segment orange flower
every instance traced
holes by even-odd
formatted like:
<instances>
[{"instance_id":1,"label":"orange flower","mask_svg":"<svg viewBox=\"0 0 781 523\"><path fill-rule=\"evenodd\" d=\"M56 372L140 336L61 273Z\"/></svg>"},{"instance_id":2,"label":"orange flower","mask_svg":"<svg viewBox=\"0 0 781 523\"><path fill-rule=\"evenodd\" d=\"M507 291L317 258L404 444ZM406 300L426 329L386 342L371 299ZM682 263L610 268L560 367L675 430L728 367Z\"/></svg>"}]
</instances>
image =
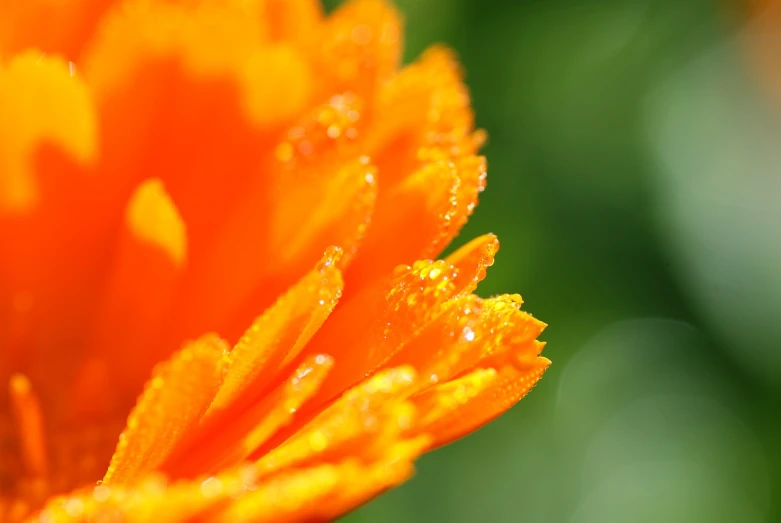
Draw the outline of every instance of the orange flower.
<instances>
[{"instance_id":1,"label":"orange flower","mask_svg":"<svg viewBox=\"0 0 781 523\"><path fill-rule=\"evenodd\" d=\"M518 295L481 299L471 294L492 261L499 244L491 234L476 239L442 261L433 261L466 221L484 185L485 164L475 152L481 143L456 61L447 49L431 49L416 63L399 71L400 23L397 12L380 0L354 0L325 19L318 4L308 0L132 0L120 3L104 0L4 2L0 25L0 381L10 386L0 397L0 521L255 521L322 520L337 516L408 478L416 456L468 433L502 413L532 388L549 363L537 338L545 325L520 310Z\"/></svg>"}]
</instances>

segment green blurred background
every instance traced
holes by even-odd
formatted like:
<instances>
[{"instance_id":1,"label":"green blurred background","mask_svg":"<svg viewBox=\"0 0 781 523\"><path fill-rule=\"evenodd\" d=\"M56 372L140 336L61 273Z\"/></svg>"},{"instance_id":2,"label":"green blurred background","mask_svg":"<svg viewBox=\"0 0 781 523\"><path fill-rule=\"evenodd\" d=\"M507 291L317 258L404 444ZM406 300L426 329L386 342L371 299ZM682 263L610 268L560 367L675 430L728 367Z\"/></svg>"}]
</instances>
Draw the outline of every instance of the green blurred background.
<instances>
[{"instance_id":1,"label":"green blurred background","mask_svg":"<svg viewBox=\"0 0 781 523\"><path fill-rule=\"evenodd\" d=\"M487 231L497 233L503 246L479 293L520 292L528 310L548 323L546 355L555 362L536 389L506 415L470 436L420 459L416 478L346 517L344 522L450 521L455 522L781 522L781 457L779 407L781 396L781 181L781 111L758 84L744 37L753 22L739 2L692 0L539 0L398 0L406 19L406 58L409 62L430 44L443 41L457 50L465 67L479 126L488 130L489 187L456 245Z\"/></svg>"}]
</instances>

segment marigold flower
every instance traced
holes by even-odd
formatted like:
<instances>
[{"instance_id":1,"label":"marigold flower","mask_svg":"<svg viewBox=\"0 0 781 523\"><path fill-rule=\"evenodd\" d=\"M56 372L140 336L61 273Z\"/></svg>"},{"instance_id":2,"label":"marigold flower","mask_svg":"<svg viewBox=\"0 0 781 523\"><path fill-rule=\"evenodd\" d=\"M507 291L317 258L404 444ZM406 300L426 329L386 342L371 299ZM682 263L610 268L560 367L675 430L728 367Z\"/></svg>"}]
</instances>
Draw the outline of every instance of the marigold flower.
<instances>
[{"instance_id":1,"label":"marigold flower","mask_svg":"<svg viewBox=\"0 0 781 523\"><path fill-rule=\"evenodd\" d=\"M4 2L0 22L0 378L9 387L0 397L0 521L270 521L331 519L408 478L417 455L461 437L502 413L530 390L548 365L537 337L545 326L522 310L518 295L481 299L472 295L499 247L493 235L479 237L443 260L433 261L466 221L484 185L485 161L475 153L481 144L457 62L445 48L430 49L414 64L399 70L401 27L398 12L381 0L350 1L327 18L311 0L75 0Z\"/></svg>"}]
</instances>

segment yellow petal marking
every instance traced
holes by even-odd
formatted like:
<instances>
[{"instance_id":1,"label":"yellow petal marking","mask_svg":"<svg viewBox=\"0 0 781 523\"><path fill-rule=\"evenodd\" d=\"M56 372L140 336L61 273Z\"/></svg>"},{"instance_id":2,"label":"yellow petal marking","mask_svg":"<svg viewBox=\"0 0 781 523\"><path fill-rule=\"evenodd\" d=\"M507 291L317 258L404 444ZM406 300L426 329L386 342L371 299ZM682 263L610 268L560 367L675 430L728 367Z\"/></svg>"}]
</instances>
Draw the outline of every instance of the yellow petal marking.
<instances>
[{"instance_id":1,"label":"yellow petal marking","mask_svg":"<svg viewBox=\"0 0 781 523\"><path fill-rule=\"evenodd\" d=\"M27 211L38 201L39 194L33 162L36 151L43 143L51 143L77 162L86 163L95 157L97 145L96 117L87 87L78 75L72 75L70 65L61 59L49 57L35 51L29 51L15 57L4 69L0 64L0 154L0 211L22 212Z\"/></svg>"},{"instance_id":2,"label":"yellow petal marking","mask_svg":"<svg viewBox=\"0 0 781 523\"><path fill-rule=\"evenodd\" d=\"M155 178L144 181L138 187L132 196L127 208L126 217L127 226L134 235L142 240L159 247L179 266L185 263L187 251L187 238L186 227L174 203L166 192L161 180Z\"/></svg>"}]
</instances>

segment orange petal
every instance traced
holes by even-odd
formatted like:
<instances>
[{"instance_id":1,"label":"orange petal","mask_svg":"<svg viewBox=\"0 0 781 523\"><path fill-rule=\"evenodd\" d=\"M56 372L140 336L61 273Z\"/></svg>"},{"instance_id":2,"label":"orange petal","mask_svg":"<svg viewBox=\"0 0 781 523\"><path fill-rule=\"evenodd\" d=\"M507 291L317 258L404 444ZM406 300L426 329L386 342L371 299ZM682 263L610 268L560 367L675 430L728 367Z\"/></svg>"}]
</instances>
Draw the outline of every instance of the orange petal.
<instances>
[{"instance_id":1,"label":"orange petal","mask_svg":"<svg viewBox=\"0 0 781 523\"><path fill-rule=\"evenodd\" d=\"M521 301L518 295L502 296L483 300L473 295L461 295L444 304L438 317L425 327L420 334L406 344L384 364L385 366L412 365L419 372L421 389L450 380L474 369L503 366L508 359L533 358L539 355L542 346L536 340L546 325L519 309Z\"/></svg>"},{"instance_id":2,"label":"orange petal","mask_svg":"<svg viewBox=\"0 0 781 523\"><path fill-rule=\"evenodd\" d=\"M233 361L223 386L214 403L214 408L224 408L261 375L266 381L274 377L279 369L296 357L334 309L342 290L341 274L336 267L339 251L333 250L327 253L316 269L305 276L270 308L259 317L236 345L231 353Z\"/></svg>"},{"instance_id":3,"label":"orange petal","mask_svg":"<svg viewBox=\"0 0 781 523\"><path fill-rule=\"evenodd\" d=\"M259 165L263 141L247 115L241 93L244 66L249 60L253 49L261 48L258 30L251 22L239 20L238 14L226 9L201 9L192 13L180 6L132 2L107 18L89 53L85 71L100 107L102 135L102 170L111 174L120 192L134 185L140 175L161 178L188 226L193 254L202 249L220 215L240 194ZM205 113L210 115L209 126L194 120ZM197 114L191 111L192 106L201 108ZM207 42L221 41L220 46Z\"/></svg>"},{"instance_id":4,"label":"orange petal","mask_svg":"<svg viewBox=\"0 0 781 523\"><path fill-rule=\"evenodd\" d=\"M527 394L539 380L550 363L547 358L537 357L532 360L520 358L499 368L496 377L490 372L475 371L455 381L439 385L422 394L413 401L421 408L423 423L416 429L433 437L430 448L442 446L469 433L502 414Z\"/></svg>"},{"instance_id":5,"label":"orange petal","mask_svg":"<svg viewBox=\"0 0 781 523\"><path fill-rule=\"evenodd\" d=\"M430 388L412 397L414 403L419 413L419 417L412 432L426 433L431 425L444 417L452 414L487 389L495 384L499 376L496 370L492 368L475 370L461 377Z\"/></svg>"},{"instance_id":6,"label":"orange petal","mask_svg":"<svg viewBox=\"0 0 781 523\"><path fill-rule=\"evenodd\" d=\"M177 444L199 422L215 395L222 381L224 360L228 348L223 340L211 335L189 344L158 368L147 385L135 408L128 418L127 427L120 437L118 446L103 480L104 484L116 484L127 483L156 468Z\"/></svg>"},{"instance_id":7,"label":"orange petal","mask_svg":"<svg viewBox=\"0 0 781 523\"><path fill-rule=\"evenodd\" d=\"M294 415L306 401L315 394L332 366L332 359L323 355L316 355L305 360L292 374L290 378L270 392L258 395L246 393L228 409L221 411L207 419L197 432L193 433L159 468L172 477L195 477L200 474L213 473L224 467L234 465L247 457L281 428L290 423Z\"/></svg>"},{"instance_id":8,"label":"orange petal","mask_svg":"<svg viewBox=\"0 0 781 523\"><path fill-rule=\"evenodd\" d=\"M260 378L264 382L254 384L268 387L280 368L293 360L330 315L337 303L342 291L341 272L336 268L340 251L333 249L328 251L317 267L305 276L255 321L231 352L232 363L213 405L214 409L226 408L234 399Z\"/></svg>"},{"instance_id":9,"label":"orange petal","mask_svg":"<svg viewBox=\"0 0 781 523\"><path fill-rule=\"evenodd\" d=\"M296 413L313 394L315 394L333 365L333 359L324 355L319 355L304 363L297 372L276 395L274 409L264 416L263 421L248 434L241 442L240 459L243 459L251 454L264 443L281 428L289 424Z\"/></svg>"},{"instance_id":10,"label":"orange petal","mask_svg":"<svg viewBox=\"0 0 781 523\"><path fill-rule=\"evenodd\" d=\"M485 159L474 155L482 140L482 135L473 133L473 120L468 94L455 59L449 51L436 48L427 52L419 62L405 69L395 77L378 94L374 124L367 129L366 146L378 167L381 187L372 224L360 253L347 275L347 280L359 287L397 264L416 259L436 257L455 236L475 207L478 195L485 187ZM395 242L386 242L387 237L393 237Z\"/></svg>"},{"instance_id":11,"label":"orange petal","mask_svg":"<svg viewBox=\"0 0 781 523\"><path fill-rule=\"evenodd\" d=\"M475 350L475 345L480 342L477 338L481 332L483 310L482 301L475 295L461 295L443 304L436 318L397 352L384 362L383 366L392 367L403 365L410 365L416 369L420 378L419 388L423 388L449 379L455 374L454 370Z\"/></svg>"},{"instance_id":12,"label":"orange petal","mask_svg":"<svg viewBox=\"0 0 781 523\"><path fill-rule=\"evenodd\" d=\"M206 270L197 284L204 292L219 283L225 306L218 309L211 308L211 314L224 317L224 328L220 330L230 336L240 331L250 318L269 305L280 292L316 261L328 245L339 245L345 254L339 265L344 265L356 250L372 211L376 190L374 169L361 159L335 169L321 166L304 175L296 172L283 173L290 179L280 186L287 188L274 193L266 207L271 209L270 228L266 242L258 242L254 247L247 247L247 240L239 241L239 232L244 226L238 214L230 234L225 235L212 255L211 267L216 271L220 265L230 265L231 278L209 278ZM226 304L235 299L241 303L240 307L228 308Z\"/></svg>"},{"instance_id":13,"label":"orange petal","mask_svg":"<svg viewBox=\"0 0 781 523\"><path fill-rule=\"evenodd\" d=\"M386 457L359 470L354 475L347 472L342 475L341 484L335 493L318 506L311 506L308 510L314 513L313 518L322 521L330 521L356 508L386 491L401 484L411 478L414 473L414 466L413 462L421 453L428 443L428 438L417 438L394 445L388 449Z\"/></svg>"},{"instance_id":14,"label":"orange petal","mask_svg":"<svg viewBox=\"0 0 781 523\"><path fill-rule=\"evenodd\" d=\"M336 265L341 251L333 248L328 250L316 268L309 273L273 306L256 320L231 353L232 361L222 388L215 399L209 418L200 432L192 437L187 448L198 448L200 454L211 459L209 463L224 459L229 450L229 443L222 448L214 445L214 432L237 440L255 428L266 411L274 407L268 403L266 396L279 382L276 376L282 367L293 360L323 323L336 305L342 289L341 274ZM330 359L312 353L300 368L330 369ZM187 473L197 472L199 463L188 463ZM184 468L172 460L170 466L185 475ZM215 456L209 456L202 445L208 445ZM277 395L285 393L283 388L277 390ZM315 375L325 377L324 371ZM180 455L188 455L185 450Z\"/></svg>"},{"instance_id":15,"label":"orange petal","mask_svg":"<svg viewBox=\"0 0 781 523\"><path fill-rule=\"evenodd\" d=\"M265 21L268 37L275 41L295 42L300 45L310 44L324 17L322 4L320 0L254 0L249 2L243 1L239 2L249 6L255 16Z\"/></svg>"},{"instance_id":16,"label":"orange petal","mask_svg":"<svg viewBox=\"0 0 781 523\"><path fill-rule=\"evenodd\" d=\"M430 358L427 368L439 376L440 380L449 379L478 368L501 368L508 361L519 359L534 359L539 355L545 344L536 340L547 325L519 309L522 301L519 295L503 295L496 297L482 300L481 318L477 325L472 324L466 327L469 331L462 331L471 341L467 344L461 344L458 350L451 351L449 358Z\"/></svg>"},{"instance_id":17,"label":"orange petal","mask_svg":"<svg viewBox=\"0 0 781 523\"><path fill-rule=\"evenodd\" d=\"M276 155L281 167L281 172L286 173L288 177L292 175L301 176L300 171L311 176L316 173L306 173L306 168L328 167L333 169L333 165L343 162L346 157L357 157L361 152L359 139L367 124L365 101L353 92L333 93L326 102L316 107L303 116L296 124L288 129L283 140L276 148ZM280 176L279 182L283 183L287 181L284 176Z\"/></svg>"},{"instance_id":18,"label":"orange petal","mask_svg":"<svg viewBox=\"0 0 781 523\"><path fill-rule=\"evenodd\" d=\"M458 268L458 273L454 279L454 283L461 293L467 294L473 292L486 275L486 269L493 265L495 256L499 249L499 242L495 235L487 234L474 239L447 257L445 261Z\"/></svg>"},{"instance_id":19,"label":"orange petal","mask_svg":"<svg viewBox=\"0 0 781 523\"><path fill-rule=\"evenodd\" d=\"M422 161L463 157L475 154L480 143L480 135L474 136L474 120L468 90L463 81L461 70L457 60L451 51L445 48L435 47L428 50L414 63L406 67L381 89L376 100L377 110L376 121L367 138L367 147L371 156L376 159L385 184L389 186L399 182L405 176L419 168Z\"/></svg>"},{"instance_id":20,"label":"orange petal","mask_svg":"<svg viewBox=\"0 0 781 523\"><path fill-rule=\"evenodd\" d=\"M103 134L103 169L112 173L118 184L126 184L141 173L162 179L180 210L190 232L193 254L207 250L211 238L217 231L223 214L241 198L259 173L263 159L272 153L274 143L268 133L275 132L303 109L307 104L308 75L293 49L264 46L259 22L245 16L242 10L209 3L193 10L168 4L147 4L138 0L111 14L91 48L85 69L101 109ZM202 114L209 114L209 126L198 120ZM265 121L273 114L282 120ZM284 98L286 103L271 103L278 98Z\"/></svg>"},{"instance_id":21,"label":"orange petal","mask_svg":"<svg viewBox=\"0 0 781 523\"><path fill-rule=\"evenodd\" d=\"M240 280L247 274L262 274L263 263L267 246L268 204L247 198L255 193L267 198L271 180L263 168L273 157L278 133L308 106L310 83L309 68L294 48L265 42L260 20L248 16L240 7L208 2L194 10L186 6L136 1L111 14L92 47L85 68L101 109L103 136L101 171L111 174L119 194L135 184L140 173L163 180L187 227L191 264L184 279L165 336L155 349L163 358L180 340L212 329L223 332L228 317L264 279ZM231 216L241 218L241 228L226 235L226 228ZM301 267L276 290L281 292L306 270ZM270 302L242 318L242 328ZM326 245L322 245L306 265L313 264ZM198 120L204 114L209 114L209 126ZM224 249L226 241L239 249ZM248 215L239 214L238 208L248 210Z\"/></svg>"},{"instance_id":22,"label":"orange petal","mask_svg":"<svg viewBox=\"0 0 781 523\"><path fill-rule=\"evenodd\" d=\"M389 3L382 0L352 0L342 4L326 20L319 35L313 42L316 47L311 51L318 84L318 96L324 100L334 94L349 90L365 99L369 99L371 94L380 83L390 78L397 68L401 58L401 20L399 14Z\"/></svg>"},{"instance_id":23,"label":"orange petal","mask_svg":"<svg viewBox=\"0 0 781 523\"><path fill-rule=\"evenodd\" d=\"M506 360L520 357L531 358L537 357L545 344L535 340L547 325L520 309L521 299L519 295L505 295L482 300L474 296L461 296L446 304L441 315L425 329L422 334L403 347L386 365L412 364L421 374L421 383L440 383L477 368L499 367L505 364Z\"/></svg>"},{"instance_id":24,"label":"orange petal","mask_svg":"<svg viewBox=\"0 0 781 523\"><path fill-rule=\"evenodd\" d=\"M412 460L419 454L423 441L419 440L392 446L382 459L366 464L354 459L347 459L335 464L324 464L280 474L229 506L216 520L223 522L245 521L262 522L295 521L330 521L363 503L382 492L407 480L414 471Z\"/></svg>"},{"instance_id":25,"label":"orange petal","mask_svg":"<svg viewBox=\"0 0 781 523\"><path fill-rule=\"evenodd\" d=\"M393 187L380 191L373 220L358 254L345 275L351 286L358 288L372 281L398 264L412 260L436 257L457 234L474 208L485 172L485 166L479 158L471 157L456 162L438 161L426 165ZM382 171L379 178L382 185ZM395 238L391 243L387 238Z\"/></svg>"},{"instance_id":26,"label":"orange petal","mask_svg":"<svg viewBox=\"0 0 781 523\"><path fill-rule=\"evenodd\" d=\"M170 483L160 473L151 473L141 478L130 487L123 485L110 485L101 484L64 495L51 498L39 516L34 516L30 522L43 520L53 523L69 523L93 521L121 521L125 523L150 523L164 517L166 522L181 523L193 521L200 517L208 517L217 507L246 493L256 487L251 467L243 466L222 471L218 476L202 477L194 481L183 481Z\"/></svg>"},{"instance_id":27,"label":"orange petal","mask_svg":"<svg viewBox=\"0 0 781 523\"><path fill-rule=\"evenodd\" d=\"M270 46L266 46L253 50L248 59L239 72L244 100L248 118L254 123L262 128L273 129L293 120L309 102L315 82L308 63L300 52L288 44L277 44Z\"/></svg>"},{"instance_id":28,"label":"orange petal","mask_svg":"<svg viewBox=\"0 0 781 523\"><path fill-rule=\"evenodd\" d=\"M34 155L39 147L45 143L54 145L75 160L83 163L94 159L96 152L96 124L94 112L87 88L81 79L72 77L68 64L63 60L45 57L42 53L30 51L17 56L4 68L0 68L0 112L3 116L0 123L0 213L28 212L39 199L39 183L34 173Z\"/></svg>"},{"instance_id":29,"label":"orange petal","mask_svg":"<svg viewBox=\"0 0 781 523\"><path fill-rule=\"evenodd\" d=\"M323 386L318 398L319 406L335 397L377 368L437 315L439 306L456 293L452 280L455 269L444 261L420 261L411 266L399 266L391 278L367 287L342 304L314 337L306 348L305 354L328 352L337 363L332 374Z\"/></svg>"},{"instance_id":30,"label":"orange petal","mask_svg":"<svg viewBox=\"0 0 781 523\"><path fill-rule=\"evenodd\" d=\"M75 355L71 349L81 347L96 288L100 283L102 264L108 251L112 222L102 212L105 208L96 189L96 179L90 173L97 151L95 111L86 85L78 75L72 77L67 62L28 51L0 68L0 166L0 343L4 348L0 355L0 380L7 380L10 366L25 371L35 383L40 384L42 397L52 397L47 393L70 380ZM62 371L54 378L44 370L53 365Z\"/></svg>"},{"instance_id":31,"label":"orange petal","mask_svg":"<svg viewBox=\"0 0 781 523\"><path fill-rule=\"evenodd\" d=\"M124 227L119 237L115 259L95 321L88 354L93 369L95 362L103 362L114 386L110 389L122 401L132 400L160 356L152 350L155 346L155 339L162 328L185 267L187 252L187 232L178 212L159 179L150 179L140 184L127 204ZM103 400L97 391L88 389L89 381L78 380L74 408L83 411L92 403L94 397Z\"/></svg>"},{"instance_id":32,"label":"orange petal","mask_svg":"<svg viewBox=\"0 0 781 523\"><path fill-rule=\"evenodd\" d=\"M520 309L523 300L518 294L514 295L502 295L483 300L483 311L480 330L476 333L474 350L470 351L468 358L462 358L457 366L453 369L455 373L460 373L475 367L490 365L494 364L508 353L512 357L537 357L545 344L535 340L548 325Z\"/></svg>"},{"instance_id":33,"label":"orange petal","mask_svg":"<svg viewBox=\"0 0 781 523\"><path fill-rule=\"evenodd\" d=\"M376 170L363 158L345 159L354 140L348 135L357 117L349 100L335 97L331 102L310 112L294 127L289 130L285 141L277 147L276 157L265 164L265 175L231 211L215 240L188 277L188 290L179 302L177 324L187 325L208 323L231 338L238 335L250 320L267 306L317 260L328 245L339 245L345 252L344 264L357 247L372 212L376 191ZM172 338L188 334L174 330L170 334Z\"/></svg>"},{"instance_id":34,"label":"orange petal","mask_svg":"<svg viewBox=\"0 0 781 523\"><path fill-rule=\"evenodd\" d=\"M3 14L0 18L0 56L14 54L31 47L36 47L47 53L64 55L71 60L77 61L82 49L97 25L101 16L115 0L73 0L65 2L46 0L31 0L23 2L3 2Z\"/></svg>"},{"instance_id":35,"label":"orange petal","mask_svg":"<svg viewBox=\"0 0 781 523\"><path fill-rule=\"evenodd\" d=\"M415 372L407 366L384 371L349 390L335 402L304 425L305 416L256 451L258 472L263 474L291 467L300 467L323 461L338 461L344 457L358 457L368 461L382 454L388 446L399 439L403 431L413 425L414 413L405 401L406 397L413 392L415 385ZM285 442L275 447L280 440Z\"/></svg>"},{"instance_id":36,"label":"orange petal","mask_svg":"<svg viewBox=\"0 0 781 523\"><path fill-rule=\"evenodd\" d=\"M326 183L313 183L305 195L303 190L291 191L303 200L309 200L312 195L312 206L293 206L287 197L277 208L272 224L271 250L276 253L274 263L282 264L307 258L312 245L322 244L324 240L341 240L340 245L344 245L347 250L346 255L351 257L357 249L358 242L364 233L372 211L376 192L376 171L365 157L343 167ZM306 185L303 180L298 183Z\"/></svg>"}]
</instances>

